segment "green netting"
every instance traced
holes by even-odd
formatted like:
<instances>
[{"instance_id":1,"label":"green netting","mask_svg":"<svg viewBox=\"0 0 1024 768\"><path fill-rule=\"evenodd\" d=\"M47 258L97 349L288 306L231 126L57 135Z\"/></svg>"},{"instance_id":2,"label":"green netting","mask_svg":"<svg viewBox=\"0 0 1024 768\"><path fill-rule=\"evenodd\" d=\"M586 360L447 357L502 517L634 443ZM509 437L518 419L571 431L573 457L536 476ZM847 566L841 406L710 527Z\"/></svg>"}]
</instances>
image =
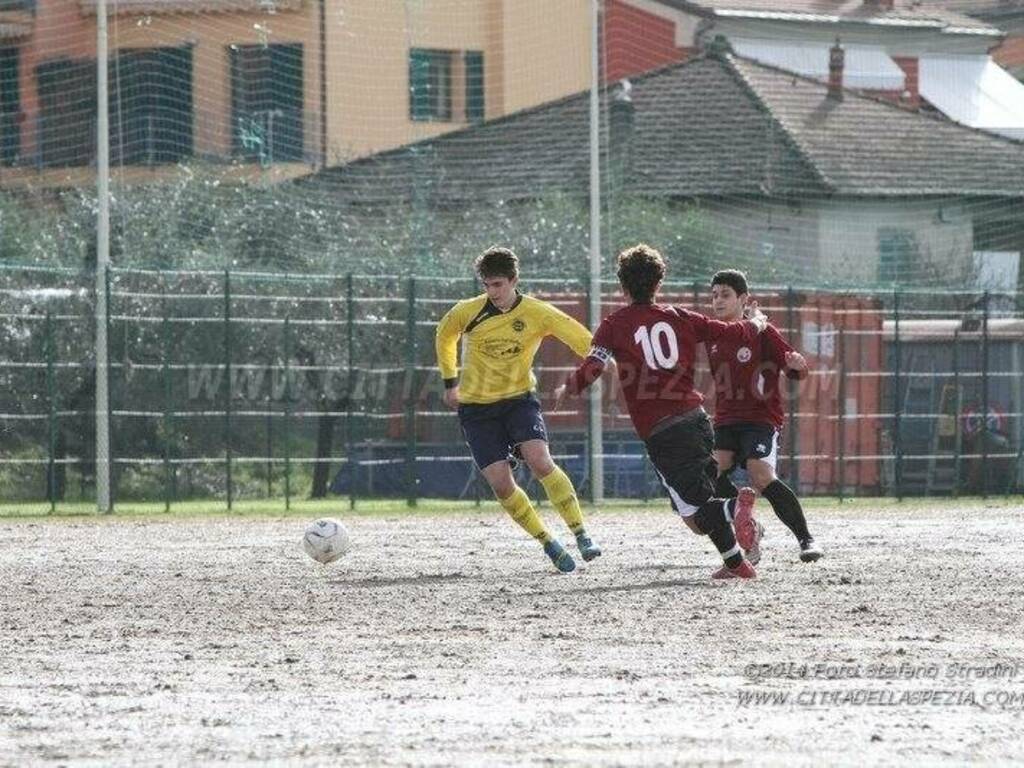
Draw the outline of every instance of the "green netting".
<instances>
[{"instance_id":1,"label":"green netting","mask_svg":"<svg viewBox=\"0 0 1024 768\"><path fill-rule=\"evenodd\" d=\"M484 496L453 413L443 406L432 346L435 323L452 303L479 290L470 278L394 277L116 269L109 273L111 459L115 501L140 500L295 498L340 494L354 503L365 497ZM1023 324L1017 294L860 291L765 286L755 293L773 321L812 362L812 376L789 392L779 471L803 493L852 495L1015 492L1021 488ZM0 317L6 353L0 361L3 499L62 502L93 498L95 478L95 395L93 282L78 272L8 267L0 271ZM614 387L603 400L606 493L654 498L660 494ZM587 425L582 402L548 414L553 450L587 489ZM588 294L581 280L533 279L524 288L584 320ZM576 363L569 351L549 341L537 360L538 391L545 400ZM666 284L664 300L706 311L708 299L703 279ZM622 304L614 282L601 292L605 313ZM702 366L698 382L709 397L714 387Z\"/></svg>"}]
</instances>

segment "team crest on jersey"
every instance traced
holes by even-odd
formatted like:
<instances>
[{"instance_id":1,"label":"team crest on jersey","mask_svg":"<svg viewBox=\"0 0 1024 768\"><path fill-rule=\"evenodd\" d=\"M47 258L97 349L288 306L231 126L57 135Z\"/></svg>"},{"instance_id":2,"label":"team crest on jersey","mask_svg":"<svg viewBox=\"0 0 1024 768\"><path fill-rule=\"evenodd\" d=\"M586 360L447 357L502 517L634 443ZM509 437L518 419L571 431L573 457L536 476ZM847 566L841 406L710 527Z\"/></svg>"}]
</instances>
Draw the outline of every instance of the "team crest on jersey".
<instances>
[{"instance_id":1,"label":"team crest on jersey","mask_svg":"<svg viewBox=\"0 0 1024 768\"><path fill-rule=\"evenodd\" d=\"M512 323L512 327L514 331L521 333L525 328L525 322L521 319L515 319Z\"/></svg>"},{"instance_id":2,"label":"team crest on jersey","mask_svg":"<svg viewBox=\"0 0 1024 768\"><path fill-rule=\"evenodd\" d=\"M521 343L514 339L494 339L484 342L480 347L480 351L488 357L500 360L506 360L514 357L518 355L522 352L523 348Z\"/></svg>"},{"instance_id":3,"label":"team crest on jersey","mask_svg":"<svg viewBox=\"0 0 1024 768\"><path fill-rule=\"evenodd\" d=\"M750 348L744 346L738 349L736 355L738 360L742 363L746 363L751 360L752 354Z\"/></svg>"}]
</instances>

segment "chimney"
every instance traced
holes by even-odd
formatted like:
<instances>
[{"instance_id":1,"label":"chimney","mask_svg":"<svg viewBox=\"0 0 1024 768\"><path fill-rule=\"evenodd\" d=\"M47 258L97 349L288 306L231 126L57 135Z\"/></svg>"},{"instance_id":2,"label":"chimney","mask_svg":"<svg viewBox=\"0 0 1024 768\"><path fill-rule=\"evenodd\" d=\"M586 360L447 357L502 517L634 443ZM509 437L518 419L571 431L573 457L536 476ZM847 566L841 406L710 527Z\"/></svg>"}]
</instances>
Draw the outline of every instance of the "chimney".
<instances>
[{"instance_id":1,"label":"chimney","mask_svg":"<svg viewBox=\"0 0 1024 768\"><path fill-rule=\"evenodd\" d=\"M843 100L844 73L845 67L845 52L838 37L834 46L830 49L829 66L828 98L839 100Z\"/></svg>"},{"instance_id":2,"label":"chimney","mask_svg":"<svg viewBox=\"0 0 1024 768\"><path fill-rule=\"evenodd\" d=\"M628 79L624 79L613 89L609 111L609 139L610 157L609 180L614 185L621 185L627 177L629 169L632 164L632 152L634 121L634 106L631 95L632 86Z\"/></svg>"},{"instance_id":3,"label":"chimney","mask_svg":"<svg viewBox=\"0 0 1024 768\"><path fill-rule=\"evenodd\" d=\"M716 58L724 58L725 55L734 53L733 49L727 38L723 35L717 34L708 46L707 51L710 55Z\"/></svg>"},{"instance_id":4,"label":"chimney","mask_svg":"<svg viewBox=\"0 0 1024 768\"><path fill-rule=\"evenodd\" d=\"M892 56L893 60L901 69L904 73L905 77L905 85L902 97L903 101L913 108L919 108L921 104L919 81L919 59L916 57L906 57Z\"/></svg>"},{"instance_id":5,"label":"chimney","mask_svg":"<svg viewBox=\"0 0 1024 768\"><path fill-rule=\"evenodd\" d=\"M628 142L633 131L634 113L634 107L631 95L632 85L628 79L622 79L614 89L611 96L610 115L610 128L611 140L613 144L622 144Z\"/></svg>"}]
</instances>

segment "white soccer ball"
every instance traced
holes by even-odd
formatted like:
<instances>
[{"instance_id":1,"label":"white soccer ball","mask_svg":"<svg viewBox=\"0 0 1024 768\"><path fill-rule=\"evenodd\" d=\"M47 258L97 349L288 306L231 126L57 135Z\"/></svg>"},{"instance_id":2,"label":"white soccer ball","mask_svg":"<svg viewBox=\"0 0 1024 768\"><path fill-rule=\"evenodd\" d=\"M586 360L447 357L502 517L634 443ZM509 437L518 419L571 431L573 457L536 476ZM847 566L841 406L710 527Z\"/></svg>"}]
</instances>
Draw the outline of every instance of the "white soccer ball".
<instances>
[{"instance_id":1,"label":"white soccer ball","mask_svg":"<svg viewBox=\"0 0 1024 768\"><path fill-rule=\"evenodd\" d=\"M348 532L339 521L329 518L322 518L313 522L307 527L303 539L303 546L307 554L316 561L323 564L327 564L336 560L346 553L350 547L350 540Z\"/></svg>"}]
</instances>

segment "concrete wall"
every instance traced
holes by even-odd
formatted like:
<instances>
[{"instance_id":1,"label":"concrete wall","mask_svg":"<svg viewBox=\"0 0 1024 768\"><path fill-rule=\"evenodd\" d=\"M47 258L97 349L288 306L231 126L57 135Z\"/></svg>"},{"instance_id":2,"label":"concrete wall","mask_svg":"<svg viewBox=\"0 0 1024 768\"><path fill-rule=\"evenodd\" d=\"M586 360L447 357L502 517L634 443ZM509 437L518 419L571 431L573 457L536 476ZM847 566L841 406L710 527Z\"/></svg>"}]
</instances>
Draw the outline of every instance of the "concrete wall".
<instances>
[{"instance_id":1,"label":"concrete wall","mask_svg":"<svg viewBox=\"0 0 1024 768\"><path fill-rule=\"evenodd\" d=\"M709 216L716 229L724 236L728 253L735 254L739 263L764 265L762 274L751 278L758 282L770 282L774 275L804 274L809 276L817 274L819 267L819 210L812 205L768 200L733 199L702 203L702 208Z\"/></svg>"},{"instance_id":2,"label":"concrete wall","mask_svg":"<svg viewBox=\"0 0 1024 768\"><path fill-rule=\"evenodd\" d=\"M763 283L775 278L807 284L866 284L879 280L879 238L886 233L905 233L916 246L916 260L908 279L923 285L963 285L972 276L974 241L974 217L982 214L960 200L898 201L826 200L789 203L776 200L739 200L703 202L702 207L725 240L728 253L737 255L737 263L762 264L763 272L753 279Z\"/></svg>"},{"instance_id":3,"label":"concrete wall","mask_svg":"<svg viewBox=\"0 0 1024 768\"><path fill-rule=\"evenodd\" d=\"M837 201L818 204L820 264L818 268L834 282L845 283L872 282L879 278L879 237L887 232L906 232L917 245L917 260L910 279L923 285L939 283L949 285L961 284L971 270L973 247L973 222L971 213L963 203L956 200L938 201Z\"/></svg>"}]
</instances>

